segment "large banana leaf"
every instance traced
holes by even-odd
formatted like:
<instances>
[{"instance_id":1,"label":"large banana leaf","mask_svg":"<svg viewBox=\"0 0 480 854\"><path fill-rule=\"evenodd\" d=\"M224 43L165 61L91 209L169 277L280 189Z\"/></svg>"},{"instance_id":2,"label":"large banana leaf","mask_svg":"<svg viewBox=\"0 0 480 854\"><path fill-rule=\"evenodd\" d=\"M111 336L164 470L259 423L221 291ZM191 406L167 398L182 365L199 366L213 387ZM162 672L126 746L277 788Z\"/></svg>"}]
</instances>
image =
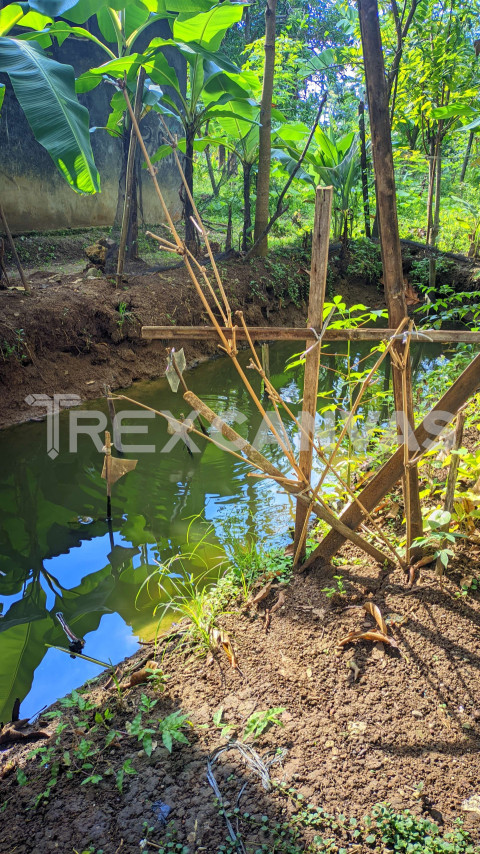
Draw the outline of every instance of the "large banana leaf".
<instances>
[{"instance_id":1,"label":"large banana leaf","mask_svg":"<svg viewBox=\"0 0 480 854\"><path fill-rule=\"evenodd\" d=\"M8 73L18 100L37 140L49 153L58 169L76 192L90 194L100 191L100 178L94 162L89 133L89 118L87 109L79 104L75 94L74 69L69 65L59 63L47 57L39 47L30 42L6 37L0 37L0 71Z\"/></svg>"},{"instance_id":2,"label":"large banana leaf","mask_svg":"<svg viewBox=\"0 0 480 854\"><path fill-rule=\"evenodd\" d=\"M228 28L242 19L244 4L226 2L221 5L215 6L207 12L203 12L193 15L189 12L185 14L180 13L174 23L173 30L174 39L184 42L196 42L211 51L218 51Z\"/></svg>"}]
</instances>

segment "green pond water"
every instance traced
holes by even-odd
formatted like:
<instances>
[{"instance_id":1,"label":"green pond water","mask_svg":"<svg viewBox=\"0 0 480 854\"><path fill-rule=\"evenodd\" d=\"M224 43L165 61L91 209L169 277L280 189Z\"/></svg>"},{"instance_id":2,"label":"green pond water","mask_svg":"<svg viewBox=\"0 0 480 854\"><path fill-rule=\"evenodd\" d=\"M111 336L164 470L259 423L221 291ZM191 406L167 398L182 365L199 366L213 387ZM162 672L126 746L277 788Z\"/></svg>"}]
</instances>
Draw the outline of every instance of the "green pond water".
<instances>
[{"instance_id":1,"label":"green pond water","mask_svg":"<svg viewBox=\"0 0 480 854\"><path fill-rule=\"evenodd\" d=\"M279 545L286 543L293 520L293 502L267 481L247 476L250 467L203 439L192 437L198 449L190 455L181 440L165 451L172 438L162 417L129 420L131 425L148 429L148 434L123 435L124 444L154 445L155 452L125 453L126 458L138 458L137 468L112 486L112 530L107 526L105 481L101 479L103 454L89 435L79 435L76 453L69 446L70 412L62 411L59 419L58 454L54 460L47 455L47 422L32 422L3 431L0 437L1 469L0 494L0 602L0 722L9 720L16 697L22 702L21 717L30 716L100 672L99 666L50 647L67 647L68 641L56 615L60 611L76 636L85 640L84 654L114 664L135 651L139 640L152 639L159 619L152 614L158 602L157 585L141 586L160 564L203 536L207 524L212 529L190 571L199 572L218 558L218 546L228 549L232 540L244 545L250 541ZM220 415L224 414L250 442L258 435L262 420L227 358L207 362L185 375L190 388ZM286 360L301 348L297 345L279 343L270 347L271 381L296 412L301 409L302 368L285 372ZM154 382L136 384L127 394L145 403L176 415L189 415L181 394L173 394L164 378ZM324 358L320 381L324 402L343 399L342 383L331 369L338 365L339 358ZM424 372L437 360L441 349L417 344L415 356L417 371ZM85 423L95 423L94 411L108 412L104 399L75 408ZM286 471L280 450L263 430L264 454ZM368 354L368 347L354 344L350 353L354 363ZM248 377L260 395L260 379L254 371ZM116 402L117 410L129 408L125 403ZM244 352L240 357L245 365L249 359Z\"/></svg>"}]
</instances>

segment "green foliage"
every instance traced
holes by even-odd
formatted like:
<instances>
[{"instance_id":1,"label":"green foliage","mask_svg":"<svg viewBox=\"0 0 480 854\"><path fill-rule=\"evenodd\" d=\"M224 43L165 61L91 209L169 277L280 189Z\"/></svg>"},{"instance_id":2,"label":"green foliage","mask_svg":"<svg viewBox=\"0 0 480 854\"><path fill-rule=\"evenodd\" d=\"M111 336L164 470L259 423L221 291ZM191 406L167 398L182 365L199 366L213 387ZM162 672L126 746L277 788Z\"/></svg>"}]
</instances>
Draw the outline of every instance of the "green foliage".
<instances>
[{"instance_id":1,"label":"green foliage","mask_svg":"<svg viewBox=\"0 0 480 854\"><path fill-rule=\"evenodd\" d=\"M0 36L0 71L8 74L16 96L38 142L46 149L56 166L75 192L90 194L100 191L100 178L94 162L89 130L88 111L76 99L73 68L69 65L57 62L46 55L38 45L29 41L7 36ZM8 12L9 7L2 12Z\"/></svg>"},{"instance_id":2,"label":"green foliage","mask_svg":"<svg viewBox=\"0 0 480 854\"><path fill-rule=\"evenodd\" d=\"M174 741L185 744L189 744L188 739L182 731L187 726L193 726L188 719L188 715L183 715L180 711L176 711L158 722L158 732L161 734L163 743L167 750L171 753Z\"/></svg>"},{"instance_id":3,"label":"green foliage","mask_svg":"<svg viewBox=\"0 0 480 854\"><path fill-rule=\"evenodd\" d=\"M264 712L260 711L252 713L248 719L244 730L243 737L244 741L251 737L252 741L256 741L263 733L267 729L274 724L283 728L284 724L279 717L285 712L285 708L279 707L268 709Z\"/></svg>"},{"instance_id":4,"label":"green foliage","mask_svg":"<svg viewBox=\"0 0 480 854\"><path fill-rule=\"evenodd\" d=\"M430 514L424 522L424 527L425 535L415 539L412 543L413 547L426 548L435 548L434 555L435 559L439 559L444 567L447 568L450 558L454 553L452 549L445 546L445 543L455 543L456 539L463 537L464 535L458 532L446 531L442 529L449 524L451 519L451 513L438 509Z\"/></svg>"},{"instance_id":5,"label":"green foliage","mask_svg":"<svg viewBox=\"0 0 480 854\"><path fill-rule=\"evenodd\" d=\"M335 575L333 578L337 584L334 586L329 586L322 588L322 592L326 594L327 598L331 598L336 595L341 596L346 596L346 590L345 586L343 582L343 576L339 575Z\"/></svg>"}]
</instances>

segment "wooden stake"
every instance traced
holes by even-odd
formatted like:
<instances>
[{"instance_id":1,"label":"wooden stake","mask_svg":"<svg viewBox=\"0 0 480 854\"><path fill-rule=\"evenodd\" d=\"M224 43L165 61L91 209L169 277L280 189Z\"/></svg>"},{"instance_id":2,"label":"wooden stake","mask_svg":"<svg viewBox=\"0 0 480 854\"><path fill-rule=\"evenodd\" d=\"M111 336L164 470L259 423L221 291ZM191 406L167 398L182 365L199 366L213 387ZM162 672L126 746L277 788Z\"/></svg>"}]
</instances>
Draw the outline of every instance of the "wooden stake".
<instances>
[{"instance_id":1,"label":"wooden stake","mask_svg":"<svg viewBox=\"0 0 480 854\"><path fill-rule=\"evenodd\" d=\"M116 427L116 414L114 400L111 393L111 389L107 384L105 387L105 392L110 419L112 428L112 432L114 441L114 445L119 455L123 455L123 449L120 434Z\"/></svg>"},{"instance_id":2,"label":"wooden stake","mask_svg":"<svg viewBox=\"0 0 480 854\"><path fill-rule=\"evenodd\" d=\"M196 340L214 340L218 333L216 328L205 326L174 326L142 326L141 337L146 340ZM308 344L315 342L321 331L321 325L317 328L285 327L270 327L249 327L249 335L253 341L277 341L281 340L302 342L306 340ZM396 334L396 328L379 328L360 327L348 329L327 329L323 336L323 342L342 341L378 341L387 340ZM440 330L423 329L417 333L413 333L411 344L428 342L439 343L461 343L480 344L480 333L461 330ZM219 327L225 339L231 340L233 336L232 327ZM238 340L246 340L247 335L241 328L237 328L235 333Z\"/></svg>"},{"instance_id":3,"label":"wooden stake","mask_svg":"<svg viewBox=\"0 0 480 854\"><path fill-rule=\"evenodd\" d=\"M25 291L27 292L31 292L31 288L25 277L24 271L17 253L15 245L1 204L0 202L0 216L7 239L10 245L13 256Z\"/></svg>"},{"instance_id":4,"label":"wooden stake","mask_svg":"<svg viewBox=\"0 0 480 854\"><path fill-rule=\"evenodd\" d=\"M333 194L333 187L316 187L315 214L313 234L308 315L307 327L322 327L327 274L331 210ZM302 419L306 424L307 436L301 435L299 461L301 469L309 483L311 478L313 445L307 438L313 438L315 419L317 408L318 383L321 347L319 343L308 349L305 362ZM297 502L295 522L294 551L297 557L296 562L305 555L306 523L309 512L303 502Z\"/></svg>"},{"instance_id":5,"label":"wooden stake","mask_svg":"<svg viewBox=\"0 0 480 854\"><path fill-rule=\"evenodd\" d=\"M105 458L105 475L107 499L107 521L111 521L112 517L111 502L111 435L109 431L105 431L105 442L104 446Z\"/></svg>"}]
</instances>

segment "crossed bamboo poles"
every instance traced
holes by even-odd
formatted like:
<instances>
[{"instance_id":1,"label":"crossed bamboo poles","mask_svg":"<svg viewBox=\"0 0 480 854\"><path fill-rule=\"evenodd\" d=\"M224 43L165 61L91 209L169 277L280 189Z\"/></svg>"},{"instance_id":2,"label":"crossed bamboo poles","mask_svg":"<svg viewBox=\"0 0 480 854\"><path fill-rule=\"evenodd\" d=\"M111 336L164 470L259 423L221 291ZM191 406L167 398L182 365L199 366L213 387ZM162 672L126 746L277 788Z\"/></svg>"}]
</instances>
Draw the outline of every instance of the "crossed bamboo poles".
<instances>
[{"instance_id":1,"label":"crossed bamboo poles","mask_svg":"<svg viewBox=\"0 0 480 854\"><path fill-rule=\"evenodd\" d=\"M257 469L262 477L270 478L309 509L304 524L304 535L311 512L325 522L340 535L348 539L381 564L396 562L404 568L404 562L367 510L334 467L333 462L350 420L345 427L329 459L300 423L265 375L241 312L237 312L252 354L252 365L262 378L278 419L279 431L269 417L237 358L236 335L237 326L232 322L232 311L213 255L208 236L189 188L178 155L176 141L164 122L181 180L194 212L193 223L203 239L221 299L220 301L206 271L180 237L168 209L158 183L155 169L149 156L123 81L119 81L136 135L171 235L172 241L147 231L163 250L181 256L197 293L220 340L220 346L229 357L256 407L275 438L296 478L287 477L218 416L191 391L185 391L183 398L241 452L240 454L197 429L191 420L182 422L124 395L114 396L164 417L175 431L195 433ZM371 524L377 537L388 550L387 554L346 525L332 512L319 494L325 476L330 471ZM280 415L279 406L289 415L325 466L319 482L314 490L297 462L287 431ZM352 418L365 392L371 378L391 348L392 338L362 385L350 417ZM208 293L221 317L223 325L231 331L231 340L225 336L199 280L198 272ZM405 319L396 331L396 336L404 329Z\"/></svg>"}]
</instances>

